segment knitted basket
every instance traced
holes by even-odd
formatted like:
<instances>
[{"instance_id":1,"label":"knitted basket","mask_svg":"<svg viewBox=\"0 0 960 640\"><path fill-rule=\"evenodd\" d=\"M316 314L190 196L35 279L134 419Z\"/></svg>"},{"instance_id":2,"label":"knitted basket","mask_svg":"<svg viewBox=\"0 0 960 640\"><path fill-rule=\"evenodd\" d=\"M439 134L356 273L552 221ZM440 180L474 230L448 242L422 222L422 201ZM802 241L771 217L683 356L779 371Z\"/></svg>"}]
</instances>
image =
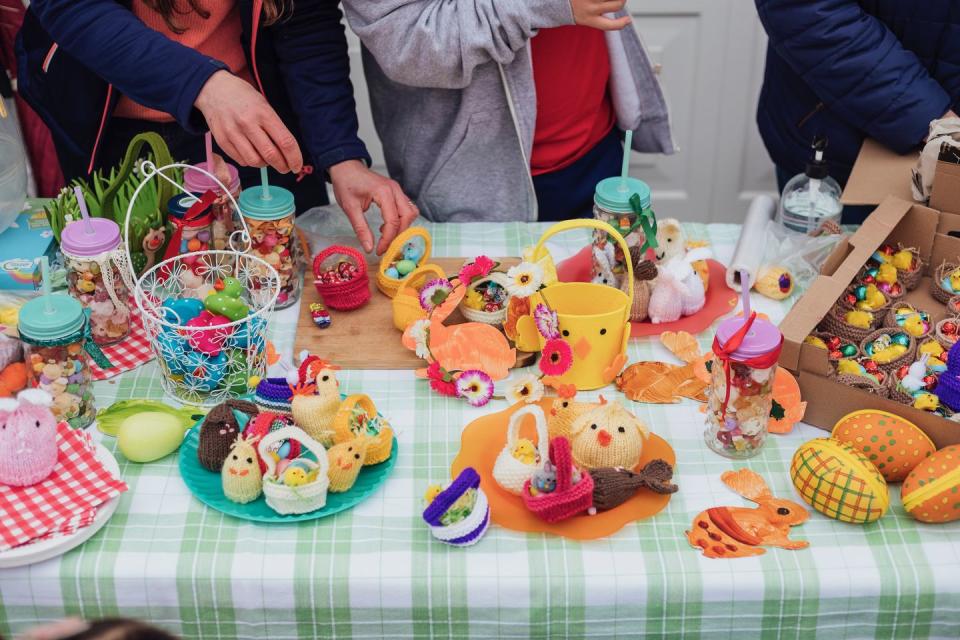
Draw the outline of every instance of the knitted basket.
<instances>
[{"instance_id":1,"label":"knitted basket","mask_svg":"<svg viewBox=\"0 0 960 640\"><path fill-rule=\"evenodd\" d=\"M952 322L960 328L960 317L956 316L950 316L942 319L936 323L934 331L934 337L946 351L949 351L956 341L951 341L942 330L943 325L948 322Z\"/></svg>"},{"instance_id":2,"label":"knitted basket","mask_svg":"<svg viewBox=\"0 0 960 640\"><path fill-rule=\"evenodd\" d=\"M494 479L505 490L515 495L520 495L526 482L530 480L535 471L539 469L547 458L549 452L548 445L548 433L545 416L541 407L535 403L523 407L512 414L509 422L505 446L496 459L493 470ZM531 464L526 464L513 456L512 451L517 445L522 418L527 415L532 415L535 420L539 460Z\"/></svg>"},{"instance_id":3,"label":"knitted basket","mask_svg":"<svg viewBox=\"0 0 960 640\"><path fill-rule=\"evenodd\" d=\"M900 356L887 363L883 363L877 362L878 368L888 374L895 372L898 368L904 364L912 364L915 360L917 343L914 338L900 328L888 328L880 329L871 333L862 340L860 344L860 351L864 358L870 358L867 349L867 345L878 339L881 335L893 335L897 333L902 333L909 338L909 343L905 352Z\"/></svg>"},{"instance_id":4,"label":"knitted basket","mask_svg":"<svg viewBox=\"0 0 960 640\"><path fill-rule=\"evenodd\" d=\"M428 231L423 227L410 227L394 239L383 256L378 269L377 280L377 287L386 296L392 298L396 295L400 287L409 276L398 278L389 277L386 272L392 263L401 257L403 248L406 243L416 237L424 238L424 252L417 264L424 264L429 260L432 246L432 239Z\"/></svg>"},{"instance_id":5,"label":"knitted basket","mask_svg":"<svg viewBox=\"0 0 960 640\"><path fill-rule=\"evenodd\" d=\"M272 432L293 425L292 418L281 414L267 411L260 411L248 424L244 432L244 437L262 439ZM279 442L277 448L269 452L271 457L291 460L300 456L302 451L300 443L294 439L283 442ZM259 462L261 474L266 473L267 469L266 460L260 455ZM279 449L285 445L287 449L285 455L280 456Z\"/></svg>"},{"instance_id":6,"label":"knitted basket","mask_svg":"<svg viewBox=\"0 0 960 640\"><path fill-rule=\"evenodd\" d=\"M328 461L325 448L300 429L290 426L271 432L258 443L258 454L267 462L267 471L263 478L263 492L268 506L281 515L308 513L324 507L326 503L329 482L328 475ZM298 441L315 455L318 473L315 479L309 483L297 486L286 486L277 472L277 462L270 452L271 446L284 440Z\"/></svg>"},{"instance_id":7,"label":"knitted basket","mask_svg":"<svg viewBox=\"0 0 960 640\"><path fill-rule=\"evenodd\" d=\"M480 476L474 468L467 466L447 488L443 490L423 512L423 519L428 525L433 536L444 543L456 546L471 546L480 540L488 528L490 519L490 511L488 499L480 487ZM469 489L477 489L477 499L472 512L462 521L449 525L443 525L440 520L444 513Z\"/></svg>"},{"instance_id":8,"label":"knitted basket","mask_svg":"<svg viewBox=\"0 0 960 640\"><path fill-rule=\"evenodd\" d=\"M835 335L825 331L814 331L809 335L817 337L826 342ZM844 356L842 357L858 358L862 355L860 351L859 343L851 341L849 342L842 342L842 344L852 344L857 349L856 353L850 356ZM839 359L829 357L829 350L828 353L828 359L833 362L835 362Z\"/></svg>"},{"instance_id":9,"label":"knitted basket","mask_svg":"<svg viewBox=\"0 0 960 640\"><path fill-rule=\"evenodd\" d=\"M902 327L897 322L897 310L907 309L912 312L921 312L918 309L909 303L901 301L897 301L890 306L883 318L883 327L898 328ZM924 333L919 336L912 336L918 340L921 340L929 336L933 328L932 322L929 329Z\"/></svg>"},{"instance_id":10,"label":"knitted basket","mask_svg":"<svg viewBox=\"0 0 960 640\"><path fill-rule=\"evenodd\" d=\"M346 311L357 309L367 303L371 297L366 261L360 252L348 246L333 245L318 253L313 262L313 270L315 278L314 284L326 306L332 309ZM335 258L338 263L344 260L354 262L359 272L353 279L345 282L331 283L325 283L320 280L320 274Z\"/></svg>"},{"instance_id":11,"label":"knitted basket","mask_svg":"<svg viewBox=\"0 0 960 640\"><path fill-rule=\"evenodd\" d=\"M876 395L885 398L889 396L889 385L875 381L874 379L852 374L834 374L834 380L838 383Z\"/></svg>"},{"instance_id":12,"label":"knitted basket","mask_svg":"<svg viewBox=\"0 0 960 640\"><path fill-rule=\"evenodd\" d=\"M931 289L931 295L938 301L946 305L953 296L957 295L957 293L944 288L942 284L943 279L960 266L956 263L943 261L935 271L930 285Z\"/></svg>"},{"instance_id":13,"label":"knitted basket","mask_svg":"<svg viewBox=\"0 0 960 640\"><path fill-rule=\"evenodd\" d=\"M496 326L503 324L506 319L507 313L507 307L509 303L509 296L504 301L503 307L499 310L490 312L474 309L469 307L465 304L465 300L460 302L460 310L465 319L472 322L477 322ZM479 278L470 284L469 288L473 289L479 285L488 282L492 282L501 286L505 291L509 281L506 275L498 272L494 272L484 277Z\"/></svg>"},{"instance_id":14,"label":"knitted basket","mask_svg":"<svg viewBox=\"0 0 960 640\"><path fill-rule=\"evenodd\" d=\"M527 509L546 522L555 523L586 512L593 506L594 481L586 470L580 470L581 477L579 482L572 484L573 461L569 441L564 437L557 437L550 442L549 451L550 460L556 470L557 480L554 492L533 496L530 492L530 478L523 485L522 496Z\"/></svg>"},{"instance_id":15,"label":"knitted basket","mask_svg":"<svg viewBox=\"0 0 960 640\"><path fill-rule=\"evenodd\" d=\"M914 290L922 281L924 262L920 255L918 250L914 248L905 248L902 244L898 244L898 250L906 250L911 252L914 257L914 268L910 270L898 270L898 278L904 286L905 290L910 291Z\"/></svg>"},{"instance_id":16,"label":"knitted basket","mask_svg":"<svg viewBox=\"0 0 960 640\"><path fill-rule=\"evenodd\" d=\"M417 321L427 317L427 313L420 304L419 296L420 290L429 280L447 277L444 270L437 265L431 263L420 266L408 275L392 300L393 322L395 327L400 331L405 331L408 326Z\"/></svg>"},{"instance_id":17,"label":"knitted basket","mask_svg":"<svg viewBox=\"0 0 960 640\"><path fill-rule=\"evenodd\" d=\"M334 418L333 426L334 432L334 442L338 444L355 438L365 432L372 440L367 449L364 460L364 466L375 465L388 459L391 455L394 433L392 428L384 422L378 433L372 433L358 429L352 424L353 412L354 407L361 407L368 418L376 418L378 415L376 406L369 396L362 394L354 394L344 399Z\"/></svg>"},{"instance_id":18,"label":"knitted basket","mask_svg":"<svg viewBox=\"0 0 960 640\"><path fill-rule=\"evenodd\" d=\"M855 304L851 304L845 299L848 294L854 293L856 288L862 285L850 285L839 299L837 304L845 310L857 309ZM889 307L893 300L890 294L877 290L884 297L885 303L878 308L871 310L875 317L878 318L878 323L883 316L883 311Z\"/></svg>"},{"instance_id":19,"label":"knitted basket","mask_svg":"<svg viewBox=\"0 0 960 640\"><path fill-rule=\"evenodd\" d=\"M291 404L293 395L287 378L277 377L262 379L257 385L254 398L254 402L260 410L279 414L292 418Z\"/></svg>"},{"instance_id":20,"label":"knitted basket","mask_svg":"<svg viewBox=\"0 0 960 640\"><path fill-rule=\"evenodd\" d=\"M877 328L882 314L874 314L874 320L870 328L866 329L855 327L847 323L844 318L844 315L850 308L844 308L839 304L835 304L821 321L820 325L820 329L832 335L840 337L842 341L851 343L858 344L868 335Z\"/></svg>"},{"instance_id":21,"label":"knitted basket","mask_svg":"<svg viewBox=\"0 0 960 640\"><path fill-rule=\"evenodd\" d=\"M950 298L946 304L948 314L960 316L960 295L957 295Z\"/></svg>"}]
</instances>

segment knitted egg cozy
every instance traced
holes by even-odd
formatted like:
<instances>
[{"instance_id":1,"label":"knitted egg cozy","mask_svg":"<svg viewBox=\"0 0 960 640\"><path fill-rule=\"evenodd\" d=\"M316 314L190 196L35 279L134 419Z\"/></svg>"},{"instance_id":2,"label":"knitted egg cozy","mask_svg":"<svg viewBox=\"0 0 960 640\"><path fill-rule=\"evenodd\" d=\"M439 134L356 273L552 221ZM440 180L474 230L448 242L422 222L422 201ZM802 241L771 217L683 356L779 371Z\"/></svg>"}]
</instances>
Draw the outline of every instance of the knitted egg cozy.
<instances>
[{"instance_id":1,"label":"knitted egg cozy","mask_svg":"<svg viewBox=\"0 0 960 640\"><path fill-rule=\"evenodd\" d=\"M448 487L439 493L423 512L423 519L428 525L433 536L441 541L454 546L469 546L477 543L485 533L489 525L490 515L489 503L486 496L480 487L480 476L474 468L467 466ZM440 521L449 508L470 489L477 489L477 498L472 511L461 521L446 526Z\"/></svg>"},{"instance_id":2,"label":"knitted egg cozy","mask_svg":"<svg viewBox=\"0 0 960 640\"><path fill-rule=\"evenodd\" d=\"M363 466L368 447L372 439L365 437L359 437L352 440L340 443L327 450L329 487L328 491L336 493L345 492L353 487Z\"/></svg>"},{"instance_id":3,"label":"knitted egg cozy","mask_svg":"<svg viewBox=\"0 0 960 640\"><path fill-rule=\"evenodd\" d=\"M225 497L234 502L244 504L251 502L259 498L262 492L262 475L257 463L258 455L253 446L252 441L239 436L232 446L223 466L221 473L222 486Z\"/></svg>"},{"instance_id":4,"label":"knitted egg cozy","mask_svg":"<svg viewBox=\"0 0 960 640\"><path fill-rule=\"evenodd\" d=\"M292 416L291 404L293 395L289 383L285 378L276 377L262 379L257 386L255 393L254 401L260 411L272 412L287 416Z\"/></svg>"},{"instance_id":5,"label":"knitted egg cozy","mask_svg":"<svg viewBox=\"0 0 960 640\"><path fill-rule=\"evenodd\" d=\"M238 435L243 432L249 421L258 414L258 408L254 403L245 400L231 399L216 406L208 413L200 427L198 448L197 453L200 464L208 470L219 472Z\"/></svg>"},{"instance_id":6,"label":"knitted egg cozy","mask_svg":"<svg viewBox=\"0 0 960 640\"><path fill-rule=\"evenodd\" d=\"M947 363L947 371L943 373L939 376L938 384L934 390L934 394L939 398L940 402L953 411L960 411L960 340L949 349Z\"/></svg>"},{"instance_id":7,"label":"knitted egg cozy","mask_svg":"<svg viewBox=\"0 0 960 640\"><path fill-rule=\"evenodd\" d=\"M52 398L47 392L37 389L27 389L19 393L16 399L10 398L0 398L0 420L4 426L0 433L0 483L12 486L27 486L35 484L47 478L56 466L59 451L56 419L51 411Z\"/></svg>"}]
</instances>

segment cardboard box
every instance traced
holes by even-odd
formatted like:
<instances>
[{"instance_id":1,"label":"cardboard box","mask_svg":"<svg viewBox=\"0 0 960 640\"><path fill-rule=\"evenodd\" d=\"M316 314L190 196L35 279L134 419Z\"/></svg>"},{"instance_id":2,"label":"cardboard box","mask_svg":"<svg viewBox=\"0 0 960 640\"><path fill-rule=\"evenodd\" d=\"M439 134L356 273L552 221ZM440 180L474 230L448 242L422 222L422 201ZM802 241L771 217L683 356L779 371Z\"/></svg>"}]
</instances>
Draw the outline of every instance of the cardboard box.
<instances>
[{"instance_id":1,"label":"cardboard box","mask_svg":"<svg viewBox=\"0 0 960 640\"><path fill-rule=\"evenodd\" d=\"M830 380L833 369L825 351L803 342L824 317L877 248L886 243L917 248L925 264L924 278L918 287L904 296L904 300L932 314L935 323L947 315L946 307L930 295L930 276L943 260L960 261L960 238L947 235L952 231L960 231L960 166L939 163L930 207L915 203L909 198L910 172L916 157L896 156L875 143L867 143L862 150L844 196L845 204L880 204L853 236L842 240L823 266L820 274L780 325L785 338L780 363L797 376L803 398L808 402L804 422L829 430L845 414L863 408L883 409L911 420L928 433L938 447L960 443L960 424Z\"/></svg>"},{"instance_id":2,"label":"cardboard box","mask_svg":"<svg viewBox=\"0 0 960 640\"><path fill-rule=\"evenodd\" d=\"M33 290L39 280L39 268L38 258L45 255L52 259L56 249L54 236L41 202L31 200L29 209L19 214L14 224L0 234L0 290Z\"/></svg>"}]
</instances>

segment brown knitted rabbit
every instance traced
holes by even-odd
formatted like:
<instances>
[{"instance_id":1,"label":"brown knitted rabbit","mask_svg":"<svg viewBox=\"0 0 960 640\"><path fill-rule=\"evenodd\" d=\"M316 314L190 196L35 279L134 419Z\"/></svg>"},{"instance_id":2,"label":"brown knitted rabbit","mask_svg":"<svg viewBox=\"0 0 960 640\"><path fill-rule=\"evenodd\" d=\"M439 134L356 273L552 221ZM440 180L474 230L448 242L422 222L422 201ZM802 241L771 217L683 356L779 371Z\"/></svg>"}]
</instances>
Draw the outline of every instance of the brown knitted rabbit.
<instances>
[{"instance_id":1,"label":"brown knitted rabbit","mask_svg":"<svg viewBox=\"0 0 960 640\"><path fill-rule=\"evenodd\" d=\"M200 428L197 453L199 462L208 470L220 472L233 444L249 420L258 414L258 408L253 402L236 399L230 399L216 406L208 413Z\"/></svg>"}]
</instances>

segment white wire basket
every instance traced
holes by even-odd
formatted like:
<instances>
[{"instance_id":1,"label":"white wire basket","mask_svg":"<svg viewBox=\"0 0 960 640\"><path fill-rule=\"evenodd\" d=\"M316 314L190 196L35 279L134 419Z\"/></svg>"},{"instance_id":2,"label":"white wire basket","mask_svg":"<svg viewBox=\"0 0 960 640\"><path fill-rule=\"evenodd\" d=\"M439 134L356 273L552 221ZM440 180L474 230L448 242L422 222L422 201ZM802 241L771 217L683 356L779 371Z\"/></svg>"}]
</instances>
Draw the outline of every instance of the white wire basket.
<instances>
[{"instance_id":1,"label":"white wire basket","mask_svg":"<svg viewBox=\"0 0 960 640\"><path fill-rule=\"evenodd\" d=\"M242 216L237 216L241 227L230 236L229 249L190 252L166 259L148 269L139 278L134 274L133 296L143 321L143 325L162 373L161 382L166 393L180 402L208 406L254 392L251 379L264 377L267 367L267 324L280 292L279 274L270 264L250 253L251 244L250 233ZM239 206L230 192L214 175L196 166L174 163L157 168L150 160L140 164L142 180L131 197L124 226L125 252L130 266L129 242L130 212L143 187L154 177L168 181L185 193L190 193L163 172L177 168L199 171L216 182L237 212ZM205 310L204 301L212 292L224 297L217 300L232 309L248 307L247 315L236 320Z\"/></svg>"}]
</instances>

